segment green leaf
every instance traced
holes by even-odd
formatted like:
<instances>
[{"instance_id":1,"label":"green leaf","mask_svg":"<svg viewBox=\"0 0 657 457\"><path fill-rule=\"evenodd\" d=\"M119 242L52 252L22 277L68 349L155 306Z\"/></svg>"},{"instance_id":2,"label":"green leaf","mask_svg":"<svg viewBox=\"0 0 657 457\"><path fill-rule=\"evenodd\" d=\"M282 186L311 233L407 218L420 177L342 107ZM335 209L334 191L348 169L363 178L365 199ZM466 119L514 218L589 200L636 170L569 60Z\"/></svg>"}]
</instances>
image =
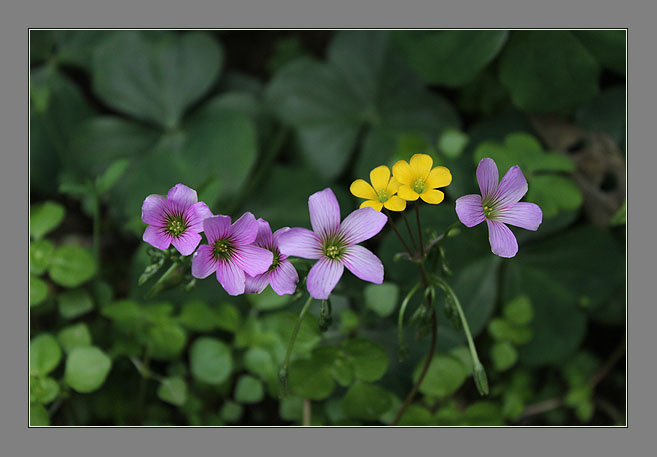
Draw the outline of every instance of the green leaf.
<instances>
[{"instance_id":1,"label":"green leaf","mask_svg":"<svg viewBox=\"0 0 657 457\"><path fill-rule=\"evenodd\" d=\"M468 142L468 136L464 133L456 129L446 129L440 136L438 140L438 150L448 158L456 158L461 155Z\"/></svg>"},{"instance_id":2,"label":"green leaf","mask_svg":"<svg viewBox=\"0 0 657 457\"><path fill-rule=\"evenodd\" d=\"M273 310L285 307L291 300L291 295L278 295L269 285L259 294L247 294L246 297L249 302L253 305L253 307L261 311L266 311Z\"/></svg>"},{"instance_id":3,"label":"green leaf","mask_svg":"<svg viewBox=\"0 0 657 457\"><path fill-rule=\"evenodd\" d=\"M93 308L93 301L89 293L83 289L77 289L73 290L67 291L60 293L57 298L58 302L59 314L66 319L73 319L82 315L92 310Z\"/></svg>"},{"instance_id":4,"label":"green leaf","mask_svg":"<svg viewBox=\"0 0 657 457\"><path fill-rule=\"evenodd\" d=\"M63 329L58 332L57 337L58 341L65 353L69 353L74 349L78 347L90 346L92 342L91 335L87 326L85 323L78 323L63 328Z\"/></svg>"},{"instance_id":5,"label":"green leaf","mask_svg":"<svg viewBox=\"0 0 657 457\"><path fill-rule=\"evenodd\" d=\"M157 391L158 397L162 400L177 406L181 406L185 403L187 394L187 386L185 381L180 377L168 377L161 380L160 384Z\"/></svg>"},{"instance_id":6,"label":"green leaf","mask_svg":"<svg viewBox=\"0 0 657 457\"><path fill-rule=\"evenodd\" d=\"M303 400L301 397L297 396L288 395L282 399L279 404L279 414L282 419L289 421L300 421L302 417Z\"/></svg>"},{"instance_id":7,"label":"green leaf","mask_svg":"<svg viewBox=\"0 0 657 457\"><path fill-rule=\"evenodd\" d=\"M217 327L217 320L218 320L216 312L205 303L200 301L189 301L184 304L178 319L180 323L190 330L201 332L208 332Z\"/></svg>"},{"instance_id":8,"label":"green leaf","mask_svg":"<svg viewBox=\"0 0 657 457\"><path fill-rule=\"evenodd\" d=\"M61 359L61 350L55 338L49 333L42 333L30 341L30 375L46 375L56 368Z\"/></svg>"},{"instance_id":9,"label":"green leaf","mask_svg":"<svg viewBox=\"0 0 657 457\"><path fill-rule=\"evenodd\" d=\"M485 401L481 401L472 404L466 409L463 415L463 422L458 425L477 426L495 426L504 425L501 411L499 405L495 403Z\"/></svg>"},{"instance_id":10,"label":"green leaf","mask_svg":"<svg viewBox=\"0 0 657 457\"><path fill-rule=\"evenodd\" d=\"M626 71L626 36L627 32L624 30L577 30L572 32L598 61L604 67L624 76Z\"/></svg>"},{"instance_id":11,"label":"green leaf","mask_svg":"<svg viewBox=\"0 0 657 457\"><path fill-rule=\"evenodd\" d=\"M320 360L314 358L311 360L296 360L291 363L289 367L288 383L290 391L296 395L313 400L322 400L329 397L334 388L334 382L325 364Z\"/></svg>"},{"instance_id":12,"label":"green leaf","mask_svg":"<svg viewBox=\"0 0 657 457\"><path fill-rule=\"evenodd\" d=\"M235 400L241 403L246 403L248 404L260 402L264 397L264 389L261 381L254 377L249 375L243 375L238 379L235 391Z\"/></svg>"},{"instance_id":13,"label":"green leaf","mask_svg":"<svg viewBox=\"0 0 657 457\"><path fill-rule=\"evenodd\" d=\"M243 415L243 406L238 403L228 400L227 400L222 407L220 413L222 419L229 423L235 423L239 421Z\"/></svg>"},{"instance_id":14,"label":"green leaf","mask_svg":"<svg viewBox=\"0 0 657 457\"><path fill-rule=\"evenodd\" d=\"M575 117L578 123L594 132L609 135L613 138L618 146L624 151L625 149L626 119L625 107L626 103L626 85L616 86L603 90L598 97L583 105L575 112Z\"/></svg>"},{"instance_id":15,"label":"green leaf","mask_svg":"<svg viewBox=\"0 0 657 457\"><path fill-rule=\"evenodd\" d=\"M222 50L212 37L204 33L194 32L180 34L126 31L119 31L95 49L92 62L93 90L104 102L115 109L138 119L156 123L164 127L177 126L186 109L203 96L210 88L219 74L223 59Z\"/></svg>"},{"instance_id":16,"label":"green leaf","mask_svg":"<svg viewBox=\"0 0 657 457\"><path fill-rule=\"evenodd\" d=\"M523 345L531 341L533 334L531 328L524 326L517 326L503 319L495 318L488 323L488 331L495 340L499 342L510 342L516 345Z\"/></svg>"},{"instance_id":17,"label":"green leaf","mask_svg":"<svg viewBox=\"0 0 657 457\"><path fill-rule=\"evenodd\" d=\"M30 307L38 305L46 299L48 295L48 288L47 283L34 275L30 275Z\"/></svg>"},{"instance_id":18,"label":"green leaf","mask_svg":"<svg viewBox=\"0 0 657 457\"><path fill-rule=\"evenodd\" d=\"M30 212L30 234L34 239L38 240L59 226L65 215L65 208L57 202L47 201L36 205L31 205Z\"/></svg>"},{"instance_id":19,"label":"green leaf","mask_svg":"<svg viewBox=\"0 0 657 457\"><path fill-rule=\"evenodd\" d=\"M46 239L34 241L30 242L30 273L37 275L40 275L46 271L49 265L55 250L55 246L54 243Z\"/></svg>"},{"instance_id":20,"label":"green leaf","mask_svg":"<svg viewBox=\"0 0 657 457\"><path fill-rule=\"evenodd\" d=\"M185 330L177 324L166 321L150 327L147 334L147 343L152 358L163 360L171 360L177 358L185 347L187 336Z\"/></svg>"},{"instance_id":21,"label":"green leaf","mask_svg":"<svg viewBox=\"0 0 657 457\"><path fill-rule=\"evenodd\" d=\"M369 284L364 288L365 305L379 316L384 317L393 313L398 303L399 290L396 284L387 282L382 284Z\"/></svg>"},{"instance_id":22,"label":"green leaf","mask_svg":"<svg viewBox=\"0 0 657 457\"><path fill-rule=\"evenodd\" d=\"M362 339L350 339L345 342L343 346L343 350L350 360L354 368L355 375L362 380L370 382L375 381L383 376L388 366L388 357L384 348L378 344L368 340Z\"/></svg>"},{"instance_id":23,"label":"green leaf","mask_svg":"<svg viewBox=\"0 0 657 457\"><path fill-rule=\"evenodd\" d=\"M200 337L192 345L190 349L190 366L192 374L197 380L214 385L220 384L228 378L233 368L233 361L230 349L226 344L221 341L214 338L206 337Z\"/></svg>"},{"instance_id":24,"label":"green leaf","mask_svg":"<svg viewBox=\"0 0 657 457\"><path fill-rule=\"evenodd\" d=\"M217 326L222 329L227 331L234 332L239 328L240 322L240 316L239 312L235 306L229 303L220 303L217 308L216 311Z\"/></svg>"},{"instance_id":25,"label":"green leaf","mask_svg":"<svg viewBox=\"0 0 657 457\"><path fill-rule=\"evenodd\" d=\"M390 408L392 401L390 393L383 389L375 385L360 381L357 381L347 392L340 402L342 409L347 416L352 418L373 421L377 419Z\"/></svg>"},{"instance_id":26,"label":"green leaf","mask_svg":"<svg viewBox=\"0 0 657 457\"><path fill-rule=\"evenodd\" d=\"M400 426L422 426L433 425L433 418L431 412L427 409L421 406L415 404L411 404L405 412L398 424Z\"/></svg>"},{"instance_id":27,"label":"green leaf","mask_svg":"<svg viewBox=\"0 0 657 457\"><path fill-rule=\"evenodd\" d=\"M60 392L60 387L56 380L48 376L44 377L38 376L32 376L30 380L30 401L45 404L49 403L56 399Z\"/></svg>"},{"instance_id":28,"label":"green leaf","mask_svg":"<svg viewBox=\"0 0 657 457\"><path fill-rule=\"evenodd\" d=\"M30 418L30 426L50 426L50 419L47 411L43 405L39 403L30 403L30 412L29 410Z\"/></svg>"},{"instance_id":29,"label":"green leaf","mask_svg":"<svg viewBox=\"0 0 657 457\"><path fill-rule=\"evenodd\" d=\"M525 325L530 323L533 318L533 311L531 302L527 296L522 295L515 298L504 306L503 313L505 319L516 325Z\"/></svg>"},{"instance_id":30,"label":"green leaf","mask_svg":"<svg viewBox=\"0 0 657 457\"><path fill-rule=\"evenodd\" d=\"M121 177L130 163L130 160L126 159L118 159L110 164L103 174L97 177L96 182L96 190L99 194L103 194L113 187Z\"/></svg>"},{"instance_id":31,"label":"green leaf","mask_svg":"<svg viewBox=\"0 0 657 457\"><path fill-rule=\"evenodd\" d=\"M621 207L611 219L609 224L613 226L618 225L625 225L626 221L627 201L625 200L622 205Z\"/></svg>"},{"instance_id":32,"label":"green leaf","mask_svg":"<svg viewBox=\"0 0 657 457\"><path fill-rule=\"evenodd\" d=\"M65 379L69 386L79 393L88 393L97 390L104 382L110 370L112 363L105 353L97 347L93 346L88 346L84 347L77 347L70 352L66 360Z\"/></svg>"},{"instance_id":33,"label":"green leaf","mask_svg":"<svg viewBox=\"0 0 657 457\"><path fill-rule=\"evenodd\" d=\"M536 176L532 179L532 183L527 195L527 200L535 202L541 207L545 218L550 218L555 216L561 211L567 211L577 209L582 205L583 197L581 190L577 186L571 179L562 176L550 175L543 175L541 176Z\"/></svg>"},{"instance_id":34,"label":"green leaf","mask_svg":"<svg viewBox=\"0 0 657 457\"><path fill-rule=\"evenodd\" d=\"M76 66L86 70L91 66L91 58L94 49L115 32L104 30L52 30L52 38L57 46L56 56L57 60L65 64Z\"/></svg>"},{"instance_id":35,"label":"green leaf","mask_svg":"<svg viewBox=\"0 0 657 457\"><path fill-rule=\"evenodd\" d=\"M321 334L317 323L317 319L313 316L306 314L303 319L298 333L295 342L292 355L303 356L308 355L312 350L321 340ZM276 333L286 345L290 339L297 320L297 315L290 312L278 312L268 314L262 318L265 330L269 330Z\"/></svg>"},{"instance_id":36,"label":"green leaf","mask_svg":"<svg viewBox=\"0 0 657 457\"><path fill-rule=\"evenodd\" d=\"M501 56L499 69L500 79L510 93L514 105L524 111L533 112L553 112L564 113L595 97L599 90L599 82L600 66L589 52L571 32L562 30L551 31L514 31Z\"/></svg>"},{"instance_id":37,"label":"green leaf","mask_svg":"<svg viewBox=\"0 0 657 457\"><path fill-rule=\"evenodd\" d=\"M254 347L256 348L251 348L244 354L244 364L247 370L261 378L263 380L275 379L277 374L275 363L270 352L261 348Z\"/></svg>"},{"instance_id":38,"label":"green leaf","mask_svg":"<svg viewBox=\"0 0 657 457\"><path fill-rule=\"evenodd\" d=\"M497 371L505 371L514 365L518 358L518 353L512 344L507 342L498 342L491 347L490 356Z\"/></svg>"},{"instance_id":39,"label":"green leaf","mask_svg":"<svg viewBox=\"0 0 657 457\"><path fill-rule=\"evenodd\" d=\"M400 46L414 70L426 81L430 83L452 87L460 87L472 81L479 72L495 58L505 44L509 32L496 30L446 30L442 31L409 31L395 32L395 40Z\"/></svg>"},{"instance_id":40,"label":"green leaf","mask_svg":"<svg viewBox=\"0 0 657 457\"><path fill-rule=\"evenodd\" d=\"M91 279L96 273L96 264L90 253L85 249L76 245L65 245L57 248L53 254L48 270L50 276L53 281L62 286L70 288L76 287Z\"/></svg>"},{"instance_id":41,"label":"green leaf","mask_svg":"<svg viewBox=\"0 0 657 457\"><path fill-rule=\"evenodd\" d=\"M468 375L468 370L460 361L454 357L447 355L437 354L433 359L429 367L425 377L418 390L427 395L443 398L455 392L463 383ZM414 383L418 380L421 371L426 360L421 360L414 370L413 375Z\"/></svg>"}]
</instances>

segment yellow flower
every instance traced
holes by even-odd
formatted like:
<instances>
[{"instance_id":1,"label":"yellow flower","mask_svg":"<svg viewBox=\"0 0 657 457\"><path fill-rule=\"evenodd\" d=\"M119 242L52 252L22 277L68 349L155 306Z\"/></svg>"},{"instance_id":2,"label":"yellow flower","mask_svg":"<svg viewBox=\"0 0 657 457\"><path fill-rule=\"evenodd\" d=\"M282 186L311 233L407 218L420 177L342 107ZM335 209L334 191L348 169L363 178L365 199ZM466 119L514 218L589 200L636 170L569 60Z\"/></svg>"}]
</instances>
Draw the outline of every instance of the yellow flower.
<instances>
[{"instance_id":1,"label":"yellow flower","mask_svg":"<svg viewBox=\"0 0 657 457\"><path fill-rule=\"evenodd\" d=\"M386 209L394 211L403 211L406 206L406 201L395 195L400 185L395 178L390 178L390 170L387 166L383 165L371 170L370 175L371 185L362 179L358 179L353 182L350 187L351 193L357 197L367 199L360 205L360 209L368 206L380 211L384 205Z\"/></svg>"},{"instance_id":2,"label":"yellow flower","mask_svg":"<svg viewBox=\"0 0 657 457\"><path fill-rule=\"evenodd\" d=\"M432 169L433 161L429 155L425 154L414 154L410 160L410 164L403 160L396 162L392 168L394 177L400 184L398 191L398 195L403 199L409 201L414 201L420 198L424 201L431 204L438 204L442 202L444 198L444 192L435 189L439 187L444 187L450 184L452 179L450 171L445 166L438 166Z\"/></svg>"}]
</instances>

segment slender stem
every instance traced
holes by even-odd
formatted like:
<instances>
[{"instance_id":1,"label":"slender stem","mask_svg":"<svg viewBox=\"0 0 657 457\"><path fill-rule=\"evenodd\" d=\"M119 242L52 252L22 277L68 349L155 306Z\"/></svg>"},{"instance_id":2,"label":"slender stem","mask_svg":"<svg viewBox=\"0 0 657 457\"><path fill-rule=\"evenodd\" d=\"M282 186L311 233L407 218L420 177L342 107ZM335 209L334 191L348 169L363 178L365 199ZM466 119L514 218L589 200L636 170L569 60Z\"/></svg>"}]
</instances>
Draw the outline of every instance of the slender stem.
<instances>
[{"instance_id":1,"label":"slender stem","mask_svg":"<svg viewBox=\"0 0 657 457\"><path fill-rule=\"evenodd\" d=\"M313 300L312 296L309 296L300 313L298 317L290 339L288 345L282 369L287 372L289 361L295 341L301 325L304 316Z\"/></svg>"},{"instance_id":2,"label":"slender stem","mask_svg":"<svg viewBox=\"0 0 657 457\"><path fill-rule=\"evenodd\" d=\"M303 403L303 420L302 425L305 426L310 426L311 424L311 400L306 398L304 398Z\"/></svg>"},{"instance_id":3,"label":"slender stem","mask_svg":"<svg viewBox=\"0 0 657 457\"><path fill-rule=\"evenodd\" d=\"M411 239L412 244L415 251L417 251L417 246L414 238L408 221L405 213L402 213L407 230L408 233Z\"/></svg>"},{"instance_id":4,"label":"slender stem","mask_svg":"<svg viewBox=\"0 0 657 457\"><path fill-rule=\"evenodd\" d=\"M100 265L100 200L98 192L94 187L93 197L94 201L93 220L93 244L94 256L97 265Z\"/></svg>"},{"instance_id":5,"label":"slender stem","mask_svg":"<svg viewBox=\"0 0 657 457\"><path fill-rule=\"evenodd\" d=\"M420 256L424 256L423 238L421 229L421 225L419 207L419 199L415 204L416 214L417 228L419 241L420 251Z\"/></svg>"},{"instance_id":6,"label":"slender stem","mask_svg":"<svg viewBox=\"0 0 657 457\"><path fill-rule=\"evenodd\" d=\"M410 256L412 257L412 251L403 238L396 227L391 214L390 212L386 210L386 214L388 215L388 220L390 221L390 225L393 231L399 239Z\"/></svg>"},{"instance_id":7,"label":"slender stem","mask_svg":"<svg viewBox=\"0 0 657 457\"><path fill-rule=\"evenodd\" d=\"M415 294L421 285L421 283L417 283L411 290L404 299L401 305L398 318L398 334L400 346L402 346L403 340L403 322L406 309L411 299Z\"/></svg>"},{"instance_id":8,"label":"slender stem","mask_svg":"<svg viewBox=\"0 0 657 457\"><path fill-rule=\"evenodd\" d=\"M177 262L173 262L169 268L158 280L151 288L147 294L145 298L151 298L155 296L159 291L161 286L175 270L179 264Z\"/></svg>"}]
</instances>

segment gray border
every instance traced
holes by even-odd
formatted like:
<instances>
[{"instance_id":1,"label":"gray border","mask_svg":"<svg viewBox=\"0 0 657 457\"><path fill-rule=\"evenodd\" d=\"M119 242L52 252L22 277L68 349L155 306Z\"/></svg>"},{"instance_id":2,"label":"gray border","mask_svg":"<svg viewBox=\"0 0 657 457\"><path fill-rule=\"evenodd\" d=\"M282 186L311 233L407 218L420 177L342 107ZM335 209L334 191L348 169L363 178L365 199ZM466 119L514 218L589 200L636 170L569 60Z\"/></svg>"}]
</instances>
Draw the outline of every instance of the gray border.
<instances>
[{"instance_id":1,"label":"gray border","mask_svg":"<svg viewBox=\"0 0 657 457\"><path fill-rule=\"evenodd\" d=\"M285 449L316 455L365 454L396 455L422 452L469 455L506 449L505 455L633 454L631 444L642 450L641 430L652 431L654 423L648 419L655 396L647 389L655 378L652 358L646 353L643 364L633 364L628 399L632 413L631 428L619 430L581 429L454 429L168 429L26 429L25 374L27 367L26 347L16 342L26 340L25 313L27 290L27 194L20 193L27 185L27 27L377 27L630 27L629 58L633 65L628 74L629 99L634 113L630 135L633 155L628 163L634 199L646 198L645 207L651 209L649 189L641 192L639 174L646 184L654 167L655 154L646 134L643 145L638 126L652 127L655 118L648 110L656 104L651 76L654 37L648 37L656 7L597 1L589 6L565 1L560 9L554 0L529 9L526 1L507 2L504 6L490 4L473 6L461 0L457 14L442 5L428 1L411 8L411 2L371 1L369 6L353 0L338 8L336 0L312 6L301 0L256 5L250 0L240 2L240 12L215 3L211 15L205 7L194 8L187 2L159 1L147 6L116 0L91 8L84 1L49 2L38 5L36 1L25 0L19 5L4 6L0 26L0 46L3 66L0 96L2 111L0 126L3 150L0 185L4 221L2 242L3 266L1 275L3 296L0 342L3 366L0 428L4 455L44 455L194 455L207 448L207 453L257 455ZM627 246L634 266L628 296L633 307L629 322L633 360L640 360L638 352L651 350L649 325L655 321L655 305L647 296L647 281L653 277L649 261L656 245L638 231L650 229L653 210L639 213L628 230L632 243ZM637 343L640 332L643 345Z\"/></svg>"}]
</instances>

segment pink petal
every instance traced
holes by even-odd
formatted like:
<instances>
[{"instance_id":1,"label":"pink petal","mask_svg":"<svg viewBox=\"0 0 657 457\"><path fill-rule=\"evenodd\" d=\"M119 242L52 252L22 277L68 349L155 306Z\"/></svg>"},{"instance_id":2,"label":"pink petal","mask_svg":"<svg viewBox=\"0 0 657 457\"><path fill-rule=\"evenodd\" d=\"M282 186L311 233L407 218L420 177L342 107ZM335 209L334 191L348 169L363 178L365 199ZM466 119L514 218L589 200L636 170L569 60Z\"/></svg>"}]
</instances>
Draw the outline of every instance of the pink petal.
<instances>
[{"instance_id":1,"label":"pink petal","mask_svg":"<svg viewBox=\"0 0 657 457\"><path fill-rule=\"evenodd\" d=\"M199 244L201 240L201 236L197 233L193 232L188 229L178 237L173 238L171 242L178 251L184 256L191 255Z\"/></svg>"},{"instance_id":2,"label":"pink petal","mask_svg":"<svg viewBox=\"0 0 657 457\"><path fill-rule=\"evenodd\" d=\"M487 220L489 231L489 240L493 253L501 257L509 258L515 256L518 250L518 246L516 238L509 228L502 222Z\"/></svg>"},{"instance_id":3,"label":"pink petal","mask_svg":"<svg viewBox=\"0 0 657 457\"><path fill-rule=\"evenodd\" d=\"M243 270L233 262L227 261L217 262L217 271L216 275L217 279L228 294L233 296L243 294L245 290L245 275Z\"/></svg>"},{"instance_id":4,"label":"pink petal","mask_svg":"<svg viewBox=\"0 0 657 457\"><path fill-rule=\"evenodd\" d=\"M258 233L258 224L253 214L249 212L245 212L232 226L231 231L231 239L235 245L248 245L254 242Z\"/></svg>"},{"instance_id":5,"label":"pink petal","mask_svg":"<svg viewBox=\"0 0 657 457\"><path fill-rule=\"evenodd\" d=\"M143 235L143 240L148 243L157 248L163 250L168 249L170 245L172 240L171 236L166 233L163 228L152 226L154 225L148 225Z\"/></svg>"},{"instance_id":6,"label":"pink petal","mask_svg":"<svg viewBox=\"0 0 657 457\"><path fill-rule=\"evenodd\" d=\"M203 222L203 230L208 240L209 245L213 245L217 240L227 238L231 232L231 219L229 216L221 215L205 218Z\"/></svg>"},{"instance_id":7,"label":"pink petal","mask_svg":"<svg viewBox=\"0 0 657 457\"><path fill-rule=\"evenodd\" d=\"M152 194L147 196L143 203L141 219L145 223L161 227L165 225L167 212L168 208L167 204L167 200L163 195Z\"/></svg>"},{"instance_id":8,"label":"pink petal","mask_svg":"<svg viewBox=\"0 0 657 457\"><path fill-rule=\"evenodd\" d=\"M195 278L204 279L217 270L217 262L212 254L212 247L208 245L201 245L192 258L192 266L191 268L192 274Z\"/></svg>"},{"instance_id":9,"label":"pink petal","mask_svg":"<svg viewBox=\"0 0 657 457\"><path fill-rule=\"evenodd\" d=\"M482 222L485 218L482 205L482 199L481 195L472 194L459 197L456 201L456 210L459 220L467 227L472 227L477 225Z\"/></svg>"},{"instance_id":10,"label":"pink petal","mask_svg":"<svg viewBox=\"0 0 657 457\"><path fill-rule=\"evenodd\" d=\"M198 233L203 232L203 221L208 218L214 216L208 207L205 202L196 202L186 210L184 214L184 217L188 225L188 230Z\"/></svg>"},{"instance_id":11,"label":"pink petal","mask_svg":"<svg viewBox=\"0 0 657 457\"><path fill-rule=\"evenodd\" d=\"M536 231L542 222L542 211L539 206L533 203L523 202L519 202L498 211L496 219L501 222L529 230Z\"/></svg>"},{"instance_id":12,"label":"pink petal","mask_svg":"<svg viewBox=\"0 0 657 457\"><path fill-rule=\"evenodd\" d=\"M370 251L362 246L354 245L347 248L344 255L344 264L354 275L363 280L374 283L379 284L383 283L384 273L384 268L382 263L379 258Z\"/></svg>"},{"instance_id":13,"label":"pink petal","mask_svg":"<svg viewBox=\"0 0 657 457\"><path fill-rule=\"evenodd\" d=\"M498 186L499 178L498 171L495 161L489 158L483 158L478 165L476 172L478 182L483 199L493 196Z\"/></svg>"},{"instance_id":14,"label":"pink petal","mask_svg":"<svg viewBox=\"0 0 657 457\"><path fill-rule=\"evenodd\" d=\"M253 277L247 275L245 279L245 293L251 293L260 294L266 287L270 281L270 273L266 272Z\"/></svg>"},{"instance_id":15,"label":"pink petal","mask_svg":"<svg viewBox=\"0 0 657 457\"><path fill-rule=\"evenodd\" d=\"M291 262L285 260L280 263L277 268L271 272L269 281L273 290L279 295L291 294L295 292L297 284L299 280L298 274Z\"/></svg>"},{"instance_id":16,"label":"pink petal","mask_svg":"<svg viewBox=\"0 0 657 457\"><path fill-rule=\"evenodd\" d=\"M182 214L191 206L198 201L197 195L196 191L180 183L170 189L167 196L169 209L176 214Z\"/></svg>"},{"instance_id":17,"label":"pink petal","mask_svg":"<svg viewBox=\"0 0 657 457\"><path fill-rule=\"evenodd\" d=\"M256 238L254 242L257 246L264 247L271 247L273 244L273 237L271 228L269 223L260 217L257 221L258 226L258 230Z\"/></svg>"},{"instance_id":18,"label":"pink petal","mask_svg":"<svg viewBox=\"0 0 657 457\"><path fill-rule=\"evenodd\" d=\"M273 258L272 252L266 249L258 247L254 245L248 245L244 246L237 246L235 252L231 260L245 272L248 276L254 276L266 272L272 264Z\"/></svg>"},{"instance_id":19,"label":"pink petal","mask_svg":"<svg viewBox=\"0 0 657 457\"><path fill-rule=\"evenodd\" d=\"M327 299L343 274L344 267L341 262L325 258L321 258L310 270L307 279L307 287L311 296L316 299Z\"/></svg>"},{"instance_id":20,"label":"pink petal","mask_svg":"<svg viewBox=\"0 0 657 457\"><path fill-rule=\"evenodd\" d=\"M337 200L333 192L329 187L313 194L309 198L309 210L312 228L314 232L321 236L332 235L340 228L340 208Z\"/></svg>"},{"instance_id":21,"label":"pink petal","mask_svg":"<svg viewBox=\"0 0 657 457\"><path fill-rule=\"evenodd\" d=\"M371 238L380 232L386 223L388 219L386 215L370 207L365 207L352 212L347 216L340 226L340 232L345 236L345 241L349 244L356 244Z\"/></svg>"},{"instance_id":22,"label":"pink petal","mask_svg":"<svg viewBox=\"0 0 657 457\"><path fill-rule=\"evenodd\" d=\"M526 193L528 189L528 184L519 166L516 165L510 168L500 183L495 195L496 199L496 206L499 208L518 202Z\"/></svg>"},{"instance_id":23,"label":"pink petal","mask_svg":"<svg viewBox=\"0 0 657 457\"><path fill-rule=\"evenodd\" d=\"M288 256L294 256L309 259L318 259L322 257L321 240L317 234L305 228L292 228L279 235L278 242L278 246L281 253Z\"/></svg>"},{"instance_id":24,"label":"pink petal","mask_svg":"<svg viewBox=\"0 0 657 457\"><path fill-rule=\"evenodd\" d=\"M283 227L274 232L272 238L272 242L273 246L278 246L279 240L282 234L285 233L291 229L288 227Z\"/></svg>"}]
</instances>

